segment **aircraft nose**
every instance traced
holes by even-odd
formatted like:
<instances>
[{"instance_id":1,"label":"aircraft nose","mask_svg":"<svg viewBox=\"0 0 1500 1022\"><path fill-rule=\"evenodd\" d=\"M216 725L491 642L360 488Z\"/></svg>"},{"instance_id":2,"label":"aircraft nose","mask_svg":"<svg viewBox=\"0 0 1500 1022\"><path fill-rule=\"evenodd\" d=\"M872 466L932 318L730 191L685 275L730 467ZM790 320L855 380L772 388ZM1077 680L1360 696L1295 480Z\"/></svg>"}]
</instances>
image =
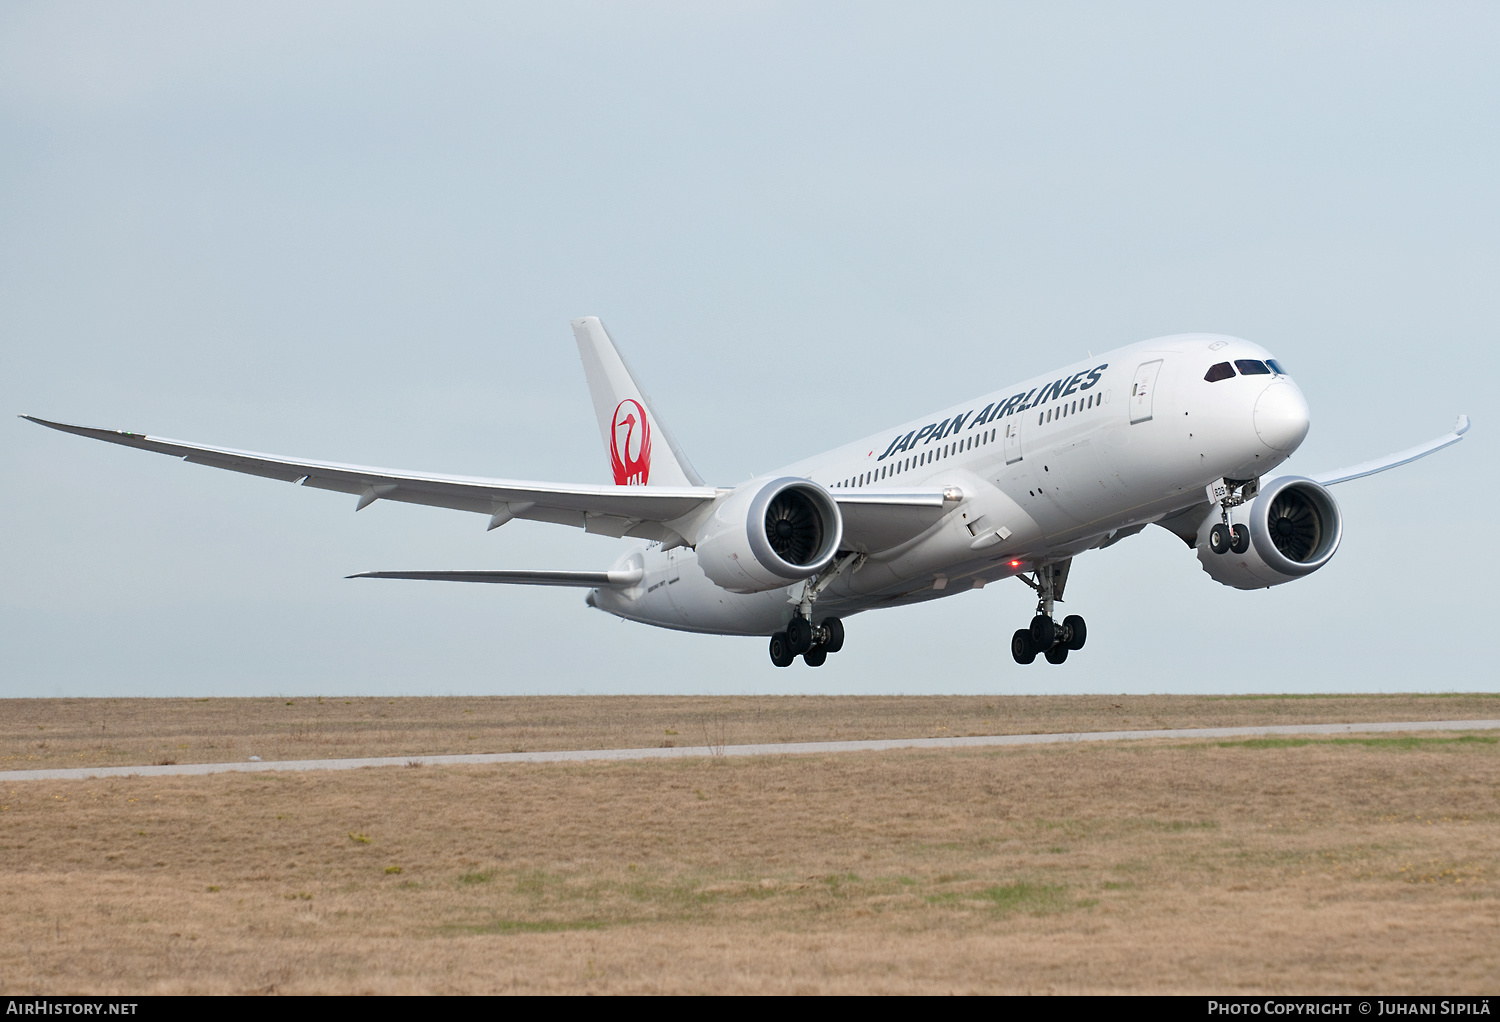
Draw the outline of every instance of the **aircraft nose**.
<instances>
[{"instance_id":1,"label":"aircraft nose","mask_svg":"<svg viewBox=\"0 0 1500 1022\"><path fill-rule=\"evenodd\" d=\"M1253 414L1254 425L1259 438L1273 450L1285 452L1295 450L1306 436L1310 425L1309 410L1304 397L1296 386L1285 382L1276 382L1269 385L1257 400Z\"/></svg>"}]
</instances>

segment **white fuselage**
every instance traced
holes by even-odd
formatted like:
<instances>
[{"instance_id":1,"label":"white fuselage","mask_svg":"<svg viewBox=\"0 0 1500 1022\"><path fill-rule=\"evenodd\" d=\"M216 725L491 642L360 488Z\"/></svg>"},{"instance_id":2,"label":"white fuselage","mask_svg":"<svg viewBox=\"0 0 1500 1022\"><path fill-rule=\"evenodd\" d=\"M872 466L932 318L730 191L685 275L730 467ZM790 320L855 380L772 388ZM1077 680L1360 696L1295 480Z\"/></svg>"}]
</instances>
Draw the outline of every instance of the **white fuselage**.
<instances>
[{"instance_id":1,"label":"white fuselage","mask_svg":"<svg viewBox=\"0 0 1500 1022\"><path fill-rule=\"evenodd\" d=\"M957 487L964 498L920 534L885 549L859 551L868 555L855 570L841 574L817 601L817 619L948 596L1077 555L1205 500L1205 487L1218 479L1258 479L1287 459L1307 432L1307 403L1285 374L1239 375L1209 383L1204 375L1212 365L1239 360L1268 360L1269 352L1240 338L1190 333L1148 341L1108 352L934 413L778 470L768 476L801 476L825 486L836 497L846 492ZM788 599L802 584L750 595L727 592L705 577L691 548L664 549L655 544L629 552L616 567L641 566L644 578L632 588L591 590L588 604L624 618L675 629L722 634L767 635L785 627L796 606Z\"/></svg>"}]
</instances>

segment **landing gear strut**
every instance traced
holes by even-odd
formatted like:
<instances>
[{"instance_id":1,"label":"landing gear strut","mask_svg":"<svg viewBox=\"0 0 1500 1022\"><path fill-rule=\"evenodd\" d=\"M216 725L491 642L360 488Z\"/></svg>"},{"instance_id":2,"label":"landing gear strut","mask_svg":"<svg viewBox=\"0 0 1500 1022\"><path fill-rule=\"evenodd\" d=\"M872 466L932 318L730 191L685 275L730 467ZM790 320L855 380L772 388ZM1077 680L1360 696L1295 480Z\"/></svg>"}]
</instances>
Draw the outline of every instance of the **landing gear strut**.
<instances>
[{"instance_id":1,"label":"landing gear strut","mask_svg":"<svg viewBox=\"0 0 1500 1022\"><path fill-rule=\"evenodd\" d=\"M1229 510L1248 502L1258 493L1259 479L1233 480L1225 478L1208 485L1207 492L1210 502L1219 503L1221 522L1213 526L1209 534L1209 548L1214 553L1220 555L1230 552L1241 555L1250 548L1250 536L1248 527L1242 524L1229 526Z\"/></svg>"},{"instance_id":2,"label":"landing gear strut","mask_svg":"<svg viewBox=\"0 0 1500 1022\"><path fill-rule=\"evenodd\" d=\"M818 597L840 573L851 567L857 568L864 558L861 554L849 553L837 560L819 575L804 582L801 590L788 601L798 605L785 629L771 636L769 650L773 666L788 667L800 655L809 667L820 667L825 663L828 655L839 652L843 647L845 634L841 619L829 617L818 624L812 624L812 608Z\"/></svg>"},{"instance_id":3,"label":"landing gear strut","mask_svg":"<svg viewBox=\"0 0 1500 1022\"><path fill-rule=\"evenodd\" d=\"M1039 653L1050 663L1061 664L1066 660L1070 651L1082 649L1086 641L1087 631L1084 619L1077 615L1068 615L1059 625L1053 618L1054 602L1059 599L1070 565L1070 560L1059 564L1047 565L1037 569L1035 581L1019 575L1023 582L1038 592L1039 599L1036 614L1028 628L1020 629L1013 634L1011 645L1013 658L1020 664L1031 664Z\"/></svg>"}]
</instances>

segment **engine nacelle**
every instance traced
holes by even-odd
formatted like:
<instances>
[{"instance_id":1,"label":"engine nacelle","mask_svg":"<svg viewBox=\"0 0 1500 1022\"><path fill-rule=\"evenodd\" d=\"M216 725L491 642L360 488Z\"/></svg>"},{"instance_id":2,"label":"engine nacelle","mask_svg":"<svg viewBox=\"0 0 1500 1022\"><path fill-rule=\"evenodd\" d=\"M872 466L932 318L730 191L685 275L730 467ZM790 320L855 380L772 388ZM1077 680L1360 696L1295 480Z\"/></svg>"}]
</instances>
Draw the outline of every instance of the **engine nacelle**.
<instances>
[{"instance_id":1,"label":"engine nacelle","mask_svg":"<svg viewBox=\"0 0 1500 1022\"><path fill-rule=\"evenodd\" d=\"M1209 532L1221 519L1219 508L1214 508L1198 528L1196 550L1204 570L1217 582L1240 589L1257 589L1285 583L1312 573L1332 559L1342 537L1342 516L1328 489L1306 477L1284 476L1266 483L1252 500L1231 510L1230 524L1248 526L1251 546L1243 553L1214 554L1209 543Z\"/></svg>"},{"instance_id":2,"label":"engine nacelle","mask_svg":"<svg viewBox=\"0 0 1500 1022\"><path fill-rule=\"evenodd\" d=\"M746 484L729 495L700 529L695 545L699 566L713 583L734 593L760 592L782 587L817 574L830 563L840 548L843 524L837 503L825 488L807 479L786 477Z\"/></svg>"}]
</instances>

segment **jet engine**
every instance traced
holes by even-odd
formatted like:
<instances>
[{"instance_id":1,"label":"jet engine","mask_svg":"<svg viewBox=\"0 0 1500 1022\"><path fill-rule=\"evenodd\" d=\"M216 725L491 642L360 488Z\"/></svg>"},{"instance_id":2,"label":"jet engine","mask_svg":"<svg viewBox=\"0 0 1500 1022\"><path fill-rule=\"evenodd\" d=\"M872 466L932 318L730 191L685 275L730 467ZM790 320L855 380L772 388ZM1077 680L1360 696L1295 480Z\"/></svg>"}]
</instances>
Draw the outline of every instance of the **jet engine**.
<instances>
[{"instance_id":1,"label":"jet engine","mask_svg":"<svg viewBox=\"0 0 1500 1022\"><path fill-rule=\"evenodd\" d=\"M784 477L765 481L754 481L741 486L722 501L699 531L696 545L698 564L713 583L736 594L774 590L817 574L830 563L838 551L842 538L843 525L838 504L824 487L804 478Z\"/></svg>"},{"instance_id":2,"label":"jet engine","mask_svg":"<svg viewBox=\"0 0 1500 1022\"><path fill-rule=\"evenodd\" d=\"M1231 510L1230 523L1248 527L1250 544L1243 553L1215 553L1210 544L1210 531L1223 520L1216 506L1199 526L1195 551L1205 571L1219 583L1243 590L1264 588L1288 582L1316 571L1331 559L1341 540L1342 518L1336 502L1325 487L1306 477L1283 476L1263 485L1255 498Z\"/></svg>"}]
</instances>

